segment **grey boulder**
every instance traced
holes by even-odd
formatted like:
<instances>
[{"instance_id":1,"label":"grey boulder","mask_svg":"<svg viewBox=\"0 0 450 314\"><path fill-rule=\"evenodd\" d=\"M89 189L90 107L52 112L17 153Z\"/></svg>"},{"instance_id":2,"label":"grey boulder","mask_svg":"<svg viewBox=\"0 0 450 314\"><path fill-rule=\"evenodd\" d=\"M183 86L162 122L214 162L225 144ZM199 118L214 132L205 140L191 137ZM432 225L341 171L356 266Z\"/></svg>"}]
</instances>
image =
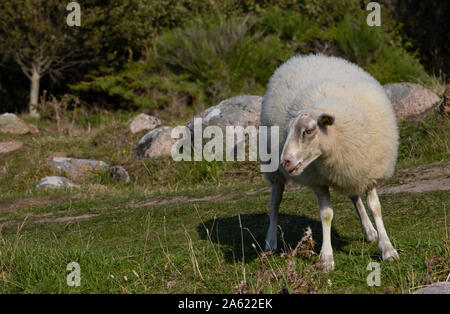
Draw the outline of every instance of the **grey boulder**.
<instances>
[{"instance_id":1,"label":"grey boulder","mask_svg":"<svg viewBox=\"0 0 450 314\"><path fill-rule=\"evenodd\" d=\"M257 127L260 125L260 116L262 101L262 96L242 95L240 96L236 96L222 101L217 105L211 107L197 115L195 118L202 118L202 127L211 126L219 126L225 131L225 126L239 126L246 127L251 125ZM191 132L192 135L194 131L194 120L191 120L186 126Z\"/></svg>"},{"instance_id":2,"label":"grey boulder","mask_svg":"<svg viewBox=\"0 0 450 314\"><path fill-rule=\"evenodd\" d=\"M114 181L122 183L126 183L130 182L130 178L128 173L124 167L119 165L111 167L110 172L110 179Z\"/></svg>"},{"instance_id":3,"label":"grey boulder","mask_svg":"<svg viewBox=\"0 0 450 314\"><path fill-rule=\"evenodd\" d=\"M49 161L49 166L53 169L67 174L73 178L83 178L87 177L96 172L108 168L108 164L102 161L95 160L81 159L66 157L52 157Z\"/></svg>"},{"instance_id":4,"label":"grey boulder","mask_svg":"<svg viewBox=\"0 0 450 314\"><path fill-rule=\"evenodd\" d=\"M383 86L393 106L396 116L399 121L415 119L419 117L425 116L440 104L441 99L433 92L417 84L406 82L396 83L387 84Z\"/></svg>"},{"instance_id":5,"label":"grey boulder","mask_svg":"<svg viewBox=\"0 0 450 314\"><path fill-rule=\"evenodd\" d=\"M36 186L38 188L59 188L70 187L74 187L78 186L66 178L58 176L48 176L41 179Z\"/></svg>"},{"instance_id":6,"label":"grey boulder","mask_svg":"<svg viewBox=\"0 0 450 314\"><path fill-rule=\"evenodd\" d=\"M19 141L12 141L8 142L0 142L0 154L10 153L19 149L24 145L24 143Z\"/></svg>"},{"instance_id":7,"label":"grey boulder","mask_svg":"<svg viewBox=\"0 0 450 314\"><path fill-rule=\"evenodd\" d=\"M226 137L226 127L230 126L246 128L252 125L255 129L255 132L249 133L256 136L259 132L260 120L260 116L263 97L250 95L240 95L221 101L219 104L209 108L198 115L186 125L186 129L190 131L191 137L191 144L194 144L195 132L195 124L194 120L201 118L201 131L203 135L204 129L210 126L218 126L222 131L222 135ZM243 147L249 145L248 137L240 142L235 133L234 141L235 145L233 147L227 154L230 153L236 157L238 147ZM225 152L229 150L226 145L226 141L224 137L222 151ZM204 144L211 139L208 138L203 138L202 144Z\"/></svg>"},{"instance_id":8,"label":"grey boulder","mask_svg":"<svg viewBox=\"0 0 450 314\"><path fill-rule=\"evenodd\" d=\"M422 288L412 293L414 294L450 294L450 282L437 282Z\"/></svg>"},{"instance_id":9,"label":"grey boulder","mask_svg":"<svg viewBox=\"0 0 450 314\"><path fill-rule=\"evenodd\" d=\"M19 135L23 135L28 133L35 134L40 133L36 126L27 123L23 120L18 117L14 114L10 113L5 113L0 115L0 133L6 133Z\"/></svg>"},{"instance_id":10,"label":"grey boulder","mask_svg":"<svg viewBox=\"0 0 450 314\"><path fill-rule=\"evenodd\" d=\"M130 130L133 134L146 130L151 130L161 125L161 120L153 116L148 115L143 113L141 113L134 118L130 124Z\"/></svg>"},{"instance_id":11,"label":"grey boulder","mask_svg":"<svg viewBox=\"0 0 450 314\"><path fill-rule=\"evenodd\" d=\"M158 128L154 129L149 132L143 137L140 140L133 151L133 156L139 159L146 158L150 158L171 156L172 146L179 140L171 138L172 129L174 128L167 126L163 126Z\"/></svg>"}]
</instances>

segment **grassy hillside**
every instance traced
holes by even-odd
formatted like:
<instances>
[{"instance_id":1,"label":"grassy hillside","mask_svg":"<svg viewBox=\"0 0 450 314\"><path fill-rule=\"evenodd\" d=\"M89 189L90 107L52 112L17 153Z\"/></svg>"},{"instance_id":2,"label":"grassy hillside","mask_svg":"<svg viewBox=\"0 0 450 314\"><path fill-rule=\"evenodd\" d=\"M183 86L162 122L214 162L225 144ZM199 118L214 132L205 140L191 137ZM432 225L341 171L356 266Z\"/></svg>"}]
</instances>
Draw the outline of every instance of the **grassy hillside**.
<instances>
[{"instance_id":1,"label":"grassy hillside","mask_svg":"<svg viewBox=\"0 0 450 314\"><path fill-rule=\"evenodd\" d=\"M364 243L358 220L350 201L344 197L333 194L335 214L331 236L335 252L336 272L321 274L317 255L288 257L308 226L312 228L316 254L320 251L321 231L316 200L311 190L289 191L281 207L281 254L267 256L260 254L268 222L267 211L269 194L257 164L248 162L196 163L176 162L164 158L140 161L131 158L131 150L141 135L131 135L127 127L128 115L106 114L80 118L73 130L73 136L57 133L55 123L35 120L42 132L36 136L0 136L0 141L16 139L26 142L22 149L0 157L0 169L6 167L6 173L0 174L0 293L76 293L185 293L280 292L283 288L293 293L405 293L427 283L445 279L449 272L448 212L450 191L381 195L385 223L393 244L399 251L402 260L392 263L382 262L376 245ZM132 182L120 184L111 181L106 171L94 174L77 188L53 191L36 189L35 185L43 176L55 174L47 165L46 156L55 151L65 151L69 156L101 159L111 164L123 164L130 172ZM444 165L449 163L449 140L450 122L436 115L418 123L401 125L402 141L398 166L402 168L434 162ZM370 287L366 285L367 266L370 261L381 263L381 287ZM81 267L81 287L69 287L66 283L68 262L78 262Z\"/></svg>"}]
</instances>

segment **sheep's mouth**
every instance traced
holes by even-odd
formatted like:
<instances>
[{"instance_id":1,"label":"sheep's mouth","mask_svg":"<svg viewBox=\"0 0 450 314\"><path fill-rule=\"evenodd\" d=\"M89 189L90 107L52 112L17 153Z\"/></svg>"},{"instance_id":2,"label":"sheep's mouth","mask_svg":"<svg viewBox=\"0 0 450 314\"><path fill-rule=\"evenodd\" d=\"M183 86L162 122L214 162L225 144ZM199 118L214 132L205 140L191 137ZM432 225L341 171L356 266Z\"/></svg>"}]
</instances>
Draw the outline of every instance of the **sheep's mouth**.
<instances>
[{"instance_id":1,"label":"sheep's mouth","mask_svg":"<svg viewBox=\"0 0 450 314\"><path fill-rule=\"evenodd\" d=\"M289 169L289 174L291 175L295 175L301 168L303 164L302 162L299 162L295 167L290 170Z\"/></svg>"},{"instance_id":2,"label":"sheep's mouth","mask_svg":"<svg viewBox=\"0 0 450 314\"><path fill-rule=\"evenodd\" d=\"M290 170L288 172L290 176L297 176L301 174L306 168L320 156L320 154L314 157L311 157L305 160L304 159L298 162L296 166L295 166Z\"/></svg>"}]
</instances>

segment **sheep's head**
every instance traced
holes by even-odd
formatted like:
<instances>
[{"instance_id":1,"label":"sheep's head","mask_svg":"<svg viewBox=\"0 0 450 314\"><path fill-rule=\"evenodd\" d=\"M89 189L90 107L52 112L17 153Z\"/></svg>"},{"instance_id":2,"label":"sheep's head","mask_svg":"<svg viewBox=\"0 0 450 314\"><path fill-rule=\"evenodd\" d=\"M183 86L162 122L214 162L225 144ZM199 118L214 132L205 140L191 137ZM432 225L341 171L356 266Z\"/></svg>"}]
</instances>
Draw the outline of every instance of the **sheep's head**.
<instances>
[{"instance_id":1,"label":"sheep's head","mask_svg":"<svg viewBox=\"0 0 450 314\"><path fill-rule=\"evenodd\" d=\"M333 125L335 118L331 115L311 109L296 111L286 107L286 111L292 117L286 129L287 137L281 155L281 166L292 176L300 175L306 167L319 157L322 153L320 146L321 137L326 136L329 126Z\"/></svg>"}]
</instances>

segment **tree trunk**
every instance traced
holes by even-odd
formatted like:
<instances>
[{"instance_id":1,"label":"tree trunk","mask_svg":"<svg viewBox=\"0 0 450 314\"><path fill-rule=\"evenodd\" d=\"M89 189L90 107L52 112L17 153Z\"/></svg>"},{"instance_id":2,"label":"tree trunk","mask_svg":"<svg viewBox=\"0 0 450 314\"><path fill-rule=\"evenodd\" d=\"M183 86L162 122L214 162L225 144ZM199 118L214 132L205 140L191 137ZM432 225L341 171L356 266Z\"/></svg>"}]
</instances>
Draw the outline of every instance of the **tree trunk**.
<instances>
[{"instance_id":1,"label":"tree trunk","mask_svg":"<svg viewBox=\"0 0 450 314\"><path fill-rule=\"evenodd\" d=\"M39 113L38 113L37 109L39 94L39 89L40 79L41 77L37 70L33 67L32 71L31 82L30 95L30 99L29 112L31 116L36 117L40 117Z\"/></svg>"}]
</instances>

